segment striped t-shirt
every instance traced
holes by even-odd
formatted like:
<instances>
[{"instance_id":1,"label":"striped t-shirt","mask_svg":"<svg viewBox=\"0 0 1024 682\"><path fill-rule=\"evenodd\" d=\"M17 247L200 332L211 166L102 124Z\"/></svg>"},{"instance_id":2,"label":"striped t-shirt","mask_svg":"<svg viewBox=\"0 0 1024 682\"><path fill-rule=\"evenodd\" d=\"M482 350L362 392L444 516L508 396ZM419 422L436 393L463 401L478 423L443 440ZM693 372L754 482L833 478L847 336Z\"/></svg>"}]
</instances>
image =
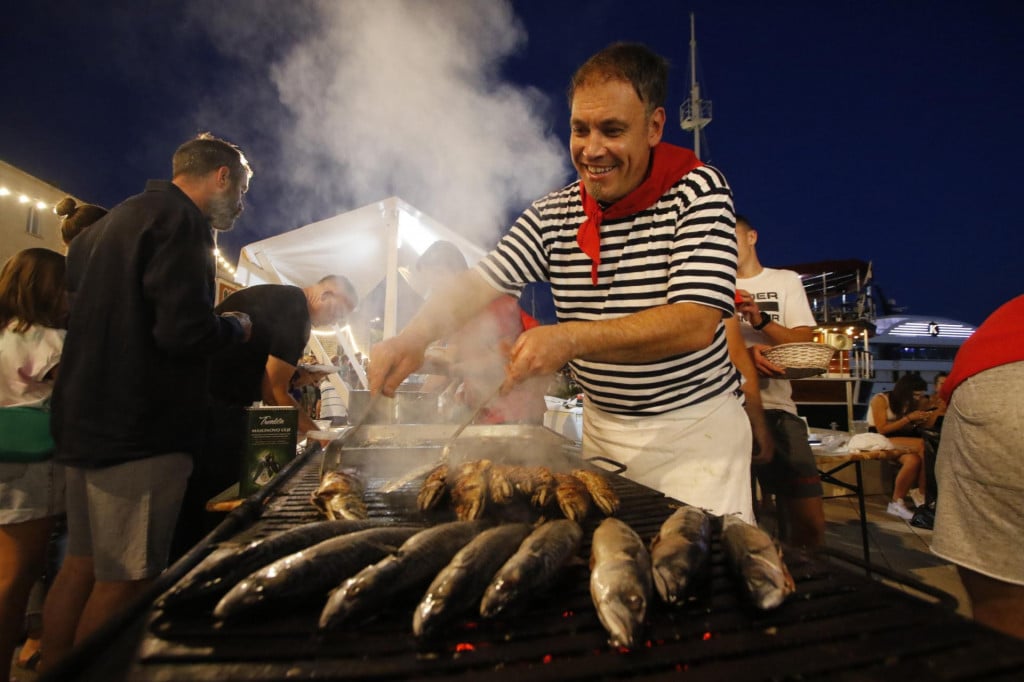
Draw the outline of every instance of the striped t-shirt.
<instances>
[{"instance_id":1,"label":"striped t-shirt","mask_svg":"<svg viewBox=\"0 0 1024 682\"><path fill-rule=\"evenodd\" d=\"M613 319L661 305L688 302L720 309L726 318L733 314L737 255L732 194L723 175L707 165L694 169L672 186L654 205L627 218L605 219L601 226L601 259L596 286L591 281L591 261L576 244L577 231L585 216L577 182L537 200L518 219L490 254L475 267L494 288L514 295L529 281L549 281L559 322ZM693 405L739 387L739 376L728 357L724 325L720 323L709 347L651 362L627 364L572 360L569 367L593 404L608 412L641 416L659 414Z\"/></svg>"}]
</instances>

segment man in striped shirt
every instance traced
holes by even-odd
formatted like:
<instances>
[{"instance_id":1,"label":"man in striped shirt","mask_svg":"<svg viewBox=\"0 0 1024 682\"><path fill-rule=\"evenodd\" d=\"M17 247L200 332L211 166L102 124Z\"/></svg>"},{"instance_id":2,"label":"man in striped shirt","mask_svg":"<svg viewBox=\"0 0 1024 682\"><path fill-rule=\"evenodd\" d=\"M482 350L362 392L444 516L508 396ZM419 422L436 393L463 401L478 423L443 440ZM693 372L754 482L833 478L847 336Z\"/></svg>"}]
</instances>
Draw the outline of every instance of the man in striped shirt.
<instances>
[{"instance_id":1,"label":"man in striped shirt","mask_svg":"<svg viewBox=\"0 0 1024 682\"><path fill-rule=\"evenodd\" d=\"M738 513L752 522L749 470L751 453L751 431L738 396L739 376L729 359L723 320L733 314L737 254L732 196L724 177L714 168L701 164L690 151L661 142L666 116L667 62L642 45L619 43L594 54L575 74L570 85L571 125L570 153L581 180L547 195L526 210L486 258L429 301L402 333L375 346L371 354L370 389L392 395L401 381L421 365L425 348L502 294L516 294L530 281L550 281L559 324L541 326L524 332L512 347L507 382L510 386L534 375L554 373L568 363L585 393L583 451L588 456L603 455L627 464L629 477L683 501L720 513Z\"/></svg>"}]
</instances>

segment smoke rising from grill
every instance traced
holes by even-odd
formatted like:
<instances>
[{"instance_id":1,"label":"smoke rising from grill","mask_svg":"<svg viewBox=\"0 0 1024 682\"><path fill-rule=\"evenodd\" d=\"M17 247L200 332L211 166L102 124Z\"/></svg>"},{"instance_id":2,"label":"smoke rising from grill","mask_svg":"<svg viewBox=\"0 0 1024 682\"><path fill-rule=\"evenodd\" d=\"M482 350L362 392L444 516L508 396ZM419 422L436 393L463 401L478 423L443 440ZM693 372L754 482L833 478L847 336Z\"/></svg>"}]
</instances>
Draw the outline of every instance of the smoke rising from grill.
<instances>
[{"instance_id":1,"label":"smoke rising from grill","mask_svg":"<svg viewBox=\"0 0 1024 682\"><path fill-rule=\"evenodd\" d=\"M249 153L256 168L252 219L276 233L396 194L480 245L489 246L506 226L506 222L536 198L567 181L571 170L561 142L549 129L552 103L538 91L500 82L499 68L527 39L508 2L491 0L385 1L346 0L290 3L197 3L190 11L194 22L209 32L215 44L254 76L253 82L226 84L226 94L206 103L196 123L215 129L218 122L226 123ZM276 197L268 202L260 186L272 186Z\"/></svg>"}]
</instances>

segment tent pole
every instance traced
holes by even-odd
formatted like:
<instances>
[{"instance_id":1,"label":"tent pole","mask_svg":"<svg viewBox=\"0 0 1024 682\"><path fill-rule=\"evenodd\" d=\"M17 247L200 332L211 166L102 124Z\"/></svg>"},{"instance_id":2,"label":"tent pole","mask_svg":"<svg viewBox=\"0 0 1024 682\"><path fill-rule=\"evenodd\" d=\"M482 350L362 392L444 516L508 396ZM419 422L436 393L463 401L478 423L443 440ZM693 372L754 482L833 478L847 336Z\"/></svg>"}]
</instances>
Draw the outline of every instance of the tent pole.
<instances>
[{"instance_id":1,"label":"tent pole","mask_svg":"<svg viewBox=\"0 0 1024 682\"><path fill-rule=\"evenodd\" d=\"M391 338L397 334L398 263L398 232L399 228L398 211L394 202L390 202L381 208L384 212L385 230L387 236L386 259L386 284L384 314L383 339Z\"/></svg>"}]
</instances>

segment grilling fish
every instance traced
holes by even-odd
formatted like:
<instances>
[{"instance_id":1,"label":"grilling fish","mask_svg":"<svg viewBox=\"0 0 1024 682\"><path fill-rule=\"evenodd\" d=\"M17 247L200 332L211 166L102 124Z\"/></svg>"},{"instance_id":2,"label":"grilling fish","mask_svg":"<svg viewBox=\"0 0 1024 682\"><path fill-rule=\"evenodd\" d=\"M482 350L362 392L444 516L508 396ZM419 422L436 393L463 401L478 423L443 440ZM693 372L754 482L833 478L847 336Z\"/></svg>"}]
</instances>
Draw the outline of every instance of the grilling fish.
<instances>
[{"instance_id":1,"label":"grilling fish","mask_svg":"<svg viewBox=\"0 0 1024 682\"><path fill-rule=\"evenodd\" d=\"M477 604L495 573L516 550L531 531L529 524L515 523L498 526L484 531L458 552L447 566L435 578L414 611L413 632L418 637L433 635L442 626Z\"/></svg>"},{"instance_id":2,"label":"grilling fish","mask_svg":"<svg viewBox=\"0 0 1024 682\"><path fill-rule=\"evenodd\" d=\"M220 548L206 558L169 591L163 595L157 603L158 608L168 609L203 599L219 598L245 577L278 559L333 537L382 525L379 521L342 519L309 523L277 533L237 548Z\"/></svg>"},{"instance_id":3,"label":"grilling fish","mask_svg":"<svg viewBox=\"0 0 1024 682\"><path fill-rule=\"evenodd\" d=\"M532 503L537 507L544 508L555 496L556 481L550 470L546 467L541 466L533 468L533 492L531 498Z\"/></svg>"},{"instance_id":4,"label":"grilling fish","mask_svg":"<svg viewBox=\"0 0 1024 682\"><path fill-rule=\"evenodd\" d=\"M746 523L737 516L724 516L723 520L722 543L730 564L739 576L747 593L758 608L766 610L779 606L795 589L795 584L782 558L780 551L769 535L757 527Z\"/></svg>"},{"instance_id":5,"label":"grilling fish","mask_svg":"<svg viewBox=\"0 0 1024 682\"><path fill-rule=\"evenodd\" d=\"M457 472L450 492L455 512L458 519L463 520L470 520L479 519L484 513L488 496L490 460L483 459L465 462L461 464Z\"/></svg>"},{"instance_id":6,"label":"grilling fish","mask_svg":"<svg viewBox=\"0 0 1024 682\"><path fill-rule=\"evenodd\" d=\"M623 521L610 517L602 521L593 534L590 564L591 568L590 585L591 596L600 620L609 634L609 644L614 647L636 647L644 621L652 589L651 558L639 536Z\"/></svg>"},{"instance_id":7,"label":"grilling fish","mask_svg":"<svg viewBox=\"0 0 1024 682\"><path fill-rule=\"evenodd\" d=\"M616 513L621 502L607 479L600 473L584 469L576 469L571 474L583 483L598 508L607 516L611 516Z\"/></svg>"},{"instance_id":8,"label":"grilling fish","mask_svg":"<svg viewBox=\"0 0 1024 682\"><path fill-rule=\"evenodd\" d=\"M495 463L491 465L489 472L489 488L490 500L497 504L506 504L511 501L515 493L515 489L513 484L509 477L511 467L501 464Z\"/></svg>"},{"instance_id":9,"label":"grilling fish","mask_svg":"<svg viewBox=\"0 0 1024 682\"><path fill-rule=\"evenodd\" d=\"M223 597L214 609L214 617L223 620L233 619L274 604L281 604L308 597L324 596L340 581L397 550L403 542L423 529L411 526L392 526L363 530L327 540L279 559L244 578Z\"/></svg>"},{"instance_id":10,"label":"grilling fish","mask_svg":"<svg viewBox=\"0 0 1024 682\"><path fill-rule=\"evenodd\" d=\"M663 524L652 542L650 551L652 564L654 585L662 599L669 604L674 604L681 600L692 580L706 568L710 559L711 520L708 514L696 507L685 505L675 511Z\"/></svg>"},{"instance_id":11,"label":"grilling fish","mask_svg":"<svg viewBox=\"0 0 1024 682\"><path fill-rule=\"evenodd\" d=\"M582 528L574 521L565 519L544 523L528 535L518 549L500 568L486 589L480 605L480 614L485 617L493 617L551 583L559 571L579 550L583 534Z\"/></svg>"},{"instance_id":12,"label":"grilling fish","mask_svg":"<svg viewBox=\"0 0 1024 682\"><path fill-rule=\"evenodd\" d=\"M517 465L508 465L505 474L506 479L512 484L515 491L527 497L531 497L538 482L537 468Z\"/></svg>"},{"instance_id":13,"label":"grilling fish","mask_svg":"<svg viewBox=\"0 0 1024 682\"><path fill-rule=\"evenodd\" d=\"M344 518L349 519L367 519L367 510L362 497L364 488L362 480L353 472L345 471L332 471L325 474L318 487L311 497L311 503L330 519Z\"/></svg>"},{"instance_id":14,"label":"grilling fish","mask_svg":"<svg viewBox=\"0 0 1024 682\"><path fill-rule=\"evenodd\" d=\"M329 597L319 619L319 629L324 630L332 629L353 618L381 608L394 596L408 589L421 588L449 563L456 553L487 526L482 521L454 521L423 530L410 538L393 554L365 568L341 584Z\"/></svg>"},{"instance_id":15,"label":"grilling fish","mask_svg":"<svg viewBox=\"0 0 1024 682\"><path fill-rule=\"evenodd\" d=\"M449 468L447 464L441 464L434 469L426 478L417 497L418 508L422 511L427 511L437 506L443 498L447 490L447 481Z\"/></svg>"},{"instance_id":16,"label":"grilling fish","mask_svg":"<svg viewBox=\"0 0 1024 682\"><path fill-rule=\"evenodd\" d=\"M589 512L591 505L591 497L585 484L579 479L569 474L555 473L554 478L556 483L555 496L559 506L566 518L578 522L582 522Z\"/></svg>"}]
</instances>

